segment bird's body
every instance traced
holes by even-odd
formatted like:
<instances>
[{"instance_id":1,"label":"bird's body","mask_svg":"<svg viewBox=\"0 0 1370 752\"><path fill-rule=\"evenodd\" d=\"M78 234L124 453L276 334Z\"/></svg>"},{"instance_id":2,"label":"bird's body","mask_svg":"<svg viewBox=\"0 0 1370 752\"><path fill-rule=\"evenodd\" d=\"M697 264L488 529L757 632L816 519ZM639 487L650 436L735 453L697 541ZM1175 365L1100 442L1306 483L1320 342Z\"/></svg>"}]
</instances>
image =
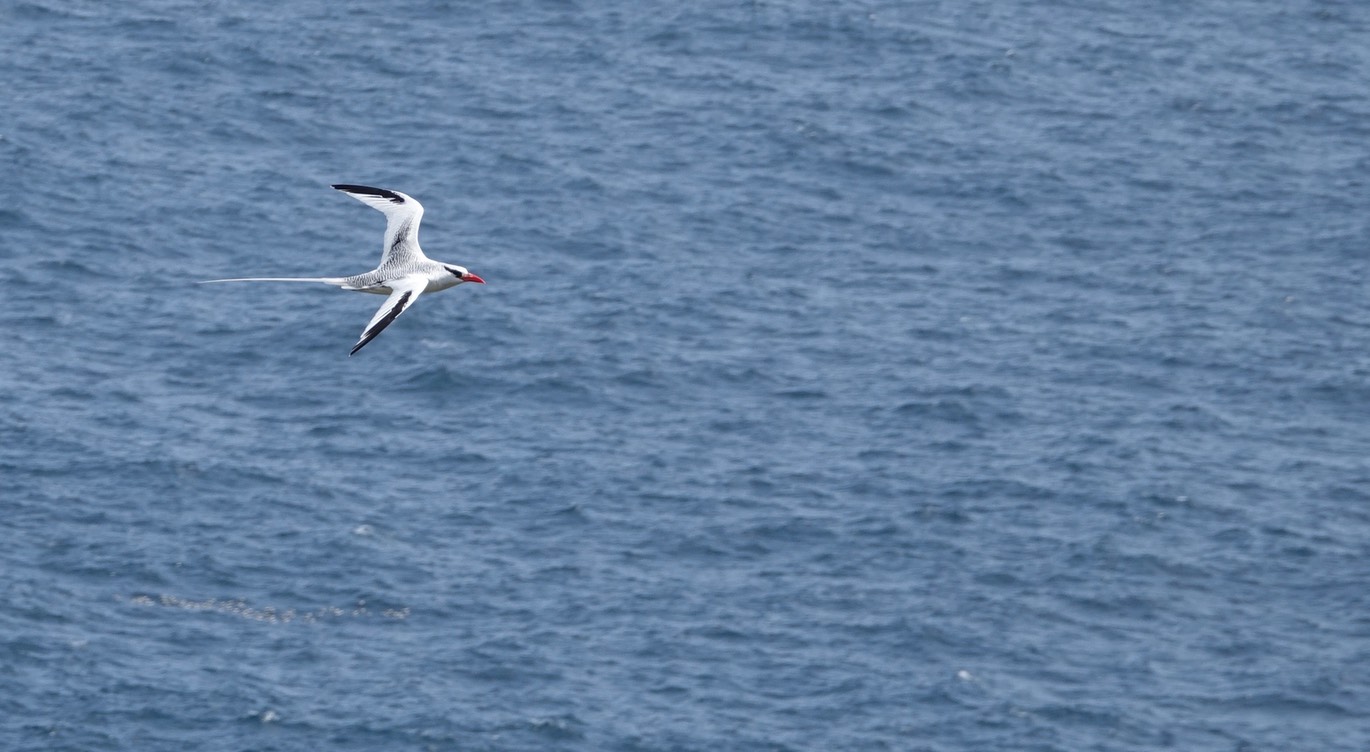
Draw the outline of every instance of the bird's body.
<instances>
[{"instance_id":1,"label":"bird's body","mask_svg":"<svg viewBox=\"0 0 1370 752\"><path fill-rule=\"evenodd\" d=\"M279 281L321 283L339 287L345 290L387 295L387 299L373 317L352 349L351 355L360 350L414 303L420 295L444 290L465 282L484 283L483 279L460 266L433 261L425 256L418 243L417 234L424 208L412 197L396 191L349 184L340 184L333 187L384 213L388 219L381 264L372 271L352 276L299 278L262 277L209 280L208 282Z\"/></svg>"}]
</instances>

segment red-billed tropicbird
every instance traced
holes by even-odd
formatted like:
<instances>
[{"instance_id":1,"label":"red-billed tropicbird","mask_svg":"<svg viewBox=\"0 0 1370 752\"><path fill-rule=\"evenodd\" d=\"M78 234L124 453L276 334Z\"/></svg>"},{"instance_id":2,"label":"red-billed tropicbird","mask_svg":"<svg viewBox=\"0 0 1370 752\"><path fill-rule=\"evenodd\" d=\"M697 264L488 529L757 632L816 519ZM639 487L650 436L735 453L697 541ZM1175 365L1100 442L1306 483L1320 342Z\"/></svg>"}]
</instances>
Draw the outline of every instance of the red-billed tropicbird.
<instances>
[{"instance_id":1,"label":"red-billed tropicbird","mask_svg":"<svg viewBox=\"0 0 1370 752\"><path fill-rule=\"evenodd\" d=\"M465 282L484 284L484 280L461 266L434 261L425 256L419 245L417 235L424 209L418 201L401 192L350 184L340 184L331 186L384 213L387 221L382 259L376 270L353 276L341 277L287 278L239 278L210 280L205 282L271 281L316 282L337 286L345 290L388 295L387 299L366 326L350 354L356 353L379 334L424 293L440 291Z\"/></svg>"}]
</instances>

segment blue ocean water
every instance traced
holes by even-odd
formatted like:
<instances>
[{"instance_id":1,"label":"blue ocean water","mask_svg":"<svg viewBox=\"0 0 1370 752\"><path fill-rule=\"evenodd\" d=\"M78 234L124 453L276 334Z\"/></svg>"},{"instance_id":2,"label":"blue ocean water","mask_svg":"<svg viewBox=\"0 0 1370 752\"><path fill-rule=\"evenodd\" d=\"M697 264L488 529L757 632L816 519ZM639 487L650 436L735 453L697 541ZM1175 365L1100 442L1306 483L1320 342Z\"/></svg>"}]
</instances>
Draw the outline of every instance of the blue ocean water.
<instances>
[{"instance_id":1,"label":"blue ocean water","mask_svg":"<svg viewBox=\"0 0 1370 752\"><path fill-rule=\"evenodd\" d=\"M0 532L0 748L18 750L1370 750L1370 151L1370 5L1330 0L971 2L328 2L13 0L0 6L0 287ZM392 187L424 202L423 246L433 258L466 265L488 281L427 297L354 358L346 353L381 299L306 285L195 286L214 276L356 274L378 260L383 217L327 187L340 181Z\"/></svg>"}]
</instances>

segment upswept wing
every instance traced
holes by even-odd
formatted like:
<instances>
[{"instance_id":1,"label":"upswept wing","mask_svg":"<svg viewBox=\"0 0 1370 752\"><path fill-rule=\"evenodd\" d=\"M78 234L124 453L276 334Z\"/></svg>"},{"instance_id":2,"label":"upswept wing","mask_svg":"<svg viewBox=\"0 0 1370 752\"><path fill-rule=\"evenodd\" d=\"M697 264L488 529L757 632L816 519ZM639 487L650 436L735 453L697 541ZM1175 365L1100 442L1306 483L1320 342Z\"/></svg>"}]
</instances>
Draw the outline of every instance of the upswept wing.
<instances>
[{"instance_id":1,"label":"upswept wing","mask_svg":"<svg viewBox=\"0 0 1370 752\"><path fill-rule=\"evenodd\" d=\"M423 275L410 275L387 283L392 291L367 325L358 341L351 350L350 355L354 355L387 327L400 315L411 306L423 292L427 284L427 277Z\"/></svg>"},{"instance_id":2,"label":"upswept wing","mask_svg":"<svg viewBox=\"0 0 1370 752\"><path fill-rule=\"evenodd\" d=\"M387 224L380 268L399 265L426 259L419 246L417 237L420 222L424 211L422 205L415 199L403 193L386 189L350 184L336 184L332 187L382 212L386 216Z\"/></svg>"}]
</instances>

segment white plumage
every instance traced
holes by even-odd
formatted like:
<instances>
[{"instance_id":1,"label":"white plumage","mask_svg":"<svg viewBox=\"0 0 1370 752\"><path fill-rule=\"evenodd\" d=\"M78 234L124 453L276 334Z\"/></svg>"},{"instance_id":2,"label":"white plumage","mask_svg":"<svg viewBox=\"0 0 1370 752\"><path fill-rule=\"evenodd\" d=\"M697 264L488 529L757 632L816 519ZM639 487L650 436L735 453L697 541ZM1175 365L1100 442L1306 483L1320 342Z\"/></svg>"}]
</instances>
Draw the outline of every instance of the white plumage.
<instances>
[{"instance_id":1,"label":"white plumage","mask_svg":"<svg viewBox=\"0 0 1370 752\"><path fill-rule=\"evenodd\" d=\"M418 242L418 230L424 209L418 201L401 192L352 184L338 184L333 187L380 211L386 216L387 224L380 264L372 271L353 276L297 278L265 277L208 280L206 283L264 281L314 282L337 286L346 290L388 295L387 299L368 323L350 354L354 354L373 339L426 292L436 292L466 282L483 284L484 280L461 266L432 261L422 251Z\"/></svg>"}]
</instances>

